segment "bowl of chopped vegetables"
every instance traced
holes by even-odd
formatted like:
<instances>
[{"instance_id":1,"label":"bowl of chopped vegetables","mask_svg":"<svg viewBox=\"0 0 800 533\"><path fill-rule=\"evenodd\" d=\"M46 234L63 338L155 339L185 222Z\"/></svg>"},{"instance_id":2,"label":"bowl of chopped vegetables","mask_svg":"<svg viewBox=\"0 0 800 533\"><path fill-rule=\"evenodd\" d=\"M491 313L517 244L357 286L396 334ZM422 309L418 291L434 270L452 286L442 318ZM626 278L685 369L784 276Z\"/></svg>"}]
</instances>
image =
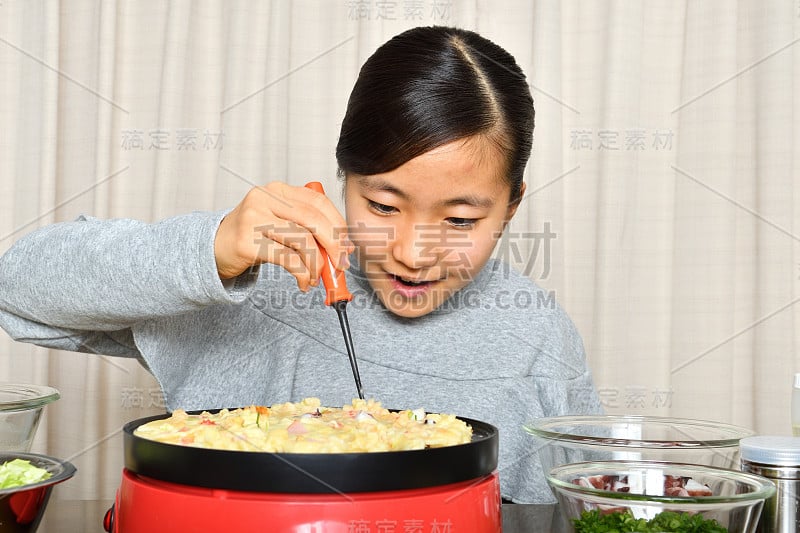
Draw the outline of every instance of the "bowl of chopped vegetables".
<instances>
[{"instance_id":1,"label":"bowl of chopped vegetables","mask_svg":"<svg viewBox=\"0 0 800 533\"><path fill-rule=\"evenodd\" d=\"M629 415L578 415L541 418L531 422L524 428L532 436L535 449L538 453L544 475L555 467L576 462L614 460L648 460L695 464L733 469L739 469L739 442L742 438L754 435L754 431L733 425L711 421L666 417Z\"/></svg>"},{"instance_id":2,"label":"bowl of chopped vegetables","mask_svg":"<svg viewBox=\"0 0 800 533\"><path fill-rule=\"evenodd\" d=\"M776 488L768 479L740 471L708 466L665 462L618 460L574 463L553 468L547 478L557 497L559 511L567 525L567 530L579 533L619 532L748 533L755 531L765 501L775 494Z\"/></svg>"},{"instance_id":3,"label":"bowl of chopped vegetables","mask_svg":"<svg viewBox=\"0 0 800 533\"><path fill-rule=\"evenodd\" d=\"M0 533L12 532L19 533L35 532L43 515L54 486L72 477L77 470L71 463L44 455L16 452L0 452Z\"/></svg>"},{"instance_id":4,"label":"bowl of chopped vegetables","mask_svg":"<svg viewBox=\"0 0 800 533\"><path fill-rule=\"evenodd\" d=\"M59 399L59 391L52 387L37 385L17 383L0 383L0 451L30 451L33 440L40 421L43 410L46 405Z\"/></svg>"}]
</instances>

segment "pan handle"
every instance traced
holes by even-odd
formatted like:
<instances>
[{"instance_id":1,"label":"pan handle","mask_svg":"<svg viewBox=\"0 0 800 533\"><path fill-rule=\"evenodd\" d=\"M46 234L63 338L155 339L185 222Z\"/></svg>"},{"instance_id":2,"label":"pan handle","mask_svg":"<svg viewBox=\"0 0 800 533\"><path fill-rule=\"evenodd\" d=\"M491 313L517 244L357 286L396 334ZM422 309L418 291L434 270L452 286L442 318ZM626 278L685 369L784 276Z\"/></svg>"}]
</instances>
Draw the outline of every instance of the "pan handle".
<instances>
[{"instance_id":1,"label":"pan handle","mask_svg":"<svg viewBox=\"0 0 800 533\"><path fill-rule=\"evenodd\" d=\"M332 305L336 302L343 301L351 301L353 297L347 288L346 284L344 271L336 269L324 248L317 243L318 248L323 257L325 263L323 267L321 276L326 290L326 305ZM308 182L305 187L325 195L321 182Z\"/></svg>"},{"instance_id":2,"label":"pan handle","mask_svg":"<svg viewBox=\"0 0 800 533\"><path fill-rule=\"evenodd\" d=\"M103 527L105 532L111 533L115 533L115 506L113 503L112 505L105 514L103 520Z\"/></svg>"}]
</instances>

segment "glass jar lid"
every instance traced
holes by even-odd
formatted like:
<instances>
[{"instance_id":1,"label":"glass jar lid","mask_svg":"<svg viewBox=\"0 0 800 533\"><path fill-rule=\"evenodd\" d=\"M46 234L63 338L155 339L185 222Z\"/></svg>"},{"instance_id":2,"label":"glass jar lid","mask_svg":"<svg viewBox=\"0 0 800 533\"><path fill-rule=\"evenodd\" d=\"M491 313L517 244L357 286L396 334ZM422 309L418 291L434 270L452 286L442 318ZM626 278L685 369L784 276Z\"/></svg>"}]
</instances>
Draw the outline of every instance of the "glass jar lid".
<instances>
[{"instance_id":1,"label":"glass jar lid","mask_svg":"<svg viewBox=\"0 0 800 533\"><path fill-rule=\"evenodd\" d=\"M752 436L744 438L740 442L740 456L742 460L762 464L780 466L800 466L800 437L780 436Z\"/></svg>"}]
</instances>

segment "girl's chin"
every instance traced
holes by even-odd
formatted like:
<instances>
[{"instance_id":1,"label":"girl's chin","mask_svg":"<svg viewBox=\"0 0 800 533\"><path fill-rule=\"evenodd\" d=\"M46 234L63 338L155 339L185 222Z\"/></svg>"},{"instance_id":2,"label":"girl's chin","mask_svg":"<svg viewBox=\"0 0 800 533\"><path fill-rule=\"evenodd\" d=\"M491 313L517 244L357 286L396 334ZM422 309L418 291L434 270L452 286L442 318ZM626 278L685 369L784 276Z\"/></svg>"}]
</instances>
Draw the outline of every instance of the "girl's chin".
<instances>
[{"instance_id":1,"label":"girl's chin","mask_svg":"<svg viewBox=\"0 0 800 533\"><path fill-rule=\"evenodd\" d=\"M418 318L428 314L436 308L430 308L422 309L415 307L408 306L404 307L392 307L384 305L392 314L404 318Z\"/></svg>"}]
</instances>

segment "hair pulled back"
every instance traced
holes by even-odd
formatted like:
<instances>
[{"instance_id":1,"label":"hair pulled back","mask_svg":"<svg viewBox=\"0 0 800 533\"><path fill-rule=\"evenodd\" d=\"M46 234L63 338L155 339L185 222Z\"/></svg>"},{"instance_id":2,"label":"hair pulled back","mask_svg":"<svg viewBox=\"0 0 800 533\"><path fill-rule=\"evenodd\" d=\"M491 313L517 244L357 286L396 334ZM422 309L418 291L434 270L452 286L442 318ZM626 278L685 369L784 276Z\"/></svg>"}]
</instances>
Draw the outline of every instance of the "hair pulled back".
<instances>
[{"instance_id":1,"label":"hair pulled back","mask_svg":"<svg viewBox=\"0 0 800 533\"><path fill-rule=\"evenodd\" d=\"M504 179L511 185L511 202L519 200L524 170L530 155L534 122L533 100L524 74L510 54L494 43L472 31L446 27L417 27L399 34L381 46L363 65L348 102L336 150L337 163L342 174L372 175L391 171L412 159L439 146L480 134L495 144L506 158Z\"/></svg>"}]
</instances>

